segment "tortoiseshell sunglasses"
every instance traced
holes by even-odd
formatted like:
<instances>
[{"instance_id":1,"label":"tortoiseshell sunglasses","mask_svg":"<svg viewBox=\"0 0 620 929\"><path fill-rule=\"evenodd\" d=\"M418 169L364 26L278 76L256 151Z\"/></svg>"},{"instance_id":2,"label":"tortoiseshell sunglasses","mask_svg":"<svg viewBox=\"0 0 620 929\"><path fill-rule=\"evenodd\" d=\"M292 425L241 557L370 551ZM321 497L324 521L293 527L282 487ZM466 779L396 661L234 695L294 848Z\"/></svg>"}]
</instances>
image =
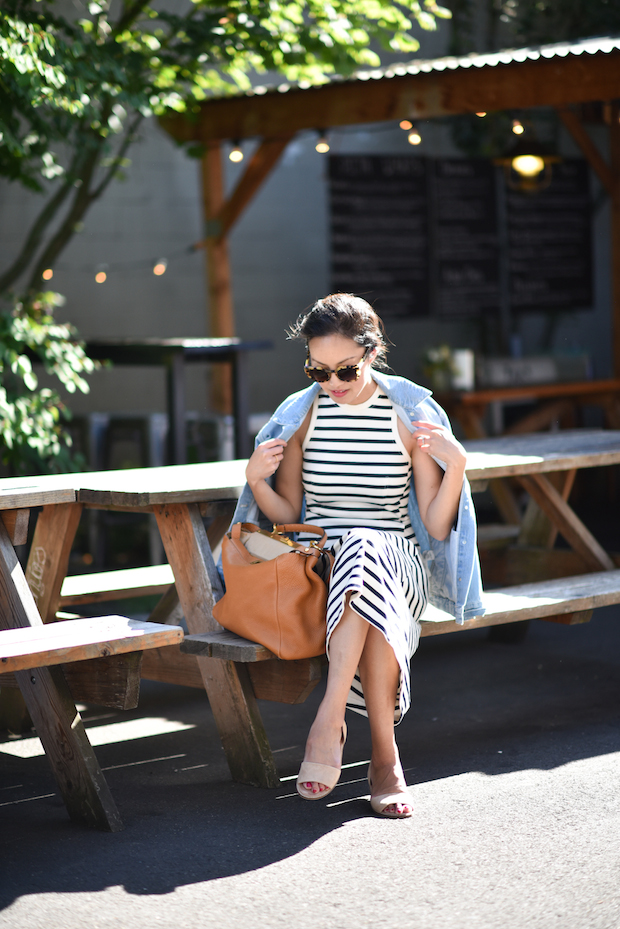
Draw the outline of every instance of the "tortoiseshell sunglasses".
<instances>
[{"instance_id":1,"label":"tortoiseshell sunglasses","mask_svg":"<svg viewBox=\"0 0 620 929\"><path fill-rule=\"evenodd\" d=\"M367 348L362 358L356 365L340 365L334 370L329 368L318 366L311 366L309 363L309 355L304 366L304 371L308 377L320 383L324 383L328 381L333 373L340 380L344 382L352 382L358 380L361 366L371 350Z\"/></svg>"}]
</instances>

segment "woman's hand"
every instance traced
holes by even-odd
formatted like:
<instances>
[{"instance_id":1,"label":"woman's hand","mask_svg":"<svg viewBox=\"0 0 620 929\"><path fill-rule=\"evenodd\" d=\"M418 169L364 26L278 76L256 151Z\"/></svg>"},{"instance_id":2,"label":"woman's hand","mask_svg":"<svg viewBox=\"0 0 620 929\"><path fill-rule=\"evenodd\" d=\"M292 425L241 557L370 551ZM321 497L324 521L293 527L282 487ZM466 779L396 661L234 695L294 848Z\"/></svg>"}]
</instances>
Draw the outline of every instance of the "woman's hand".
<instances>
[{"instance_id":1,"label":"woman's hand","mask_svg":"<svg viewBox=\"0 0 620 929\"><path fill-rule=\"evenodd\" d=\"M461 444L448 429L439 424L423 421L415 421L411 424L417 428L414 437L418 449L425 454L433 456L446 464L446 470L457 470L464 473L467 458L465 450Z\"/></svg>"},{"instance_id":2,"label":"woman's hand","mask_svg":"<svg viewBox=\"0 0 620 929\"><path fill-rule=\"evenodd\" d=\"M282 439L276 438L262 443L256 448L249 460L246 470L246 478L250 486L253 487L261 480L265 480L276 472L283 458L284 450L288 443Z\"/></svg>"}]
</instances>

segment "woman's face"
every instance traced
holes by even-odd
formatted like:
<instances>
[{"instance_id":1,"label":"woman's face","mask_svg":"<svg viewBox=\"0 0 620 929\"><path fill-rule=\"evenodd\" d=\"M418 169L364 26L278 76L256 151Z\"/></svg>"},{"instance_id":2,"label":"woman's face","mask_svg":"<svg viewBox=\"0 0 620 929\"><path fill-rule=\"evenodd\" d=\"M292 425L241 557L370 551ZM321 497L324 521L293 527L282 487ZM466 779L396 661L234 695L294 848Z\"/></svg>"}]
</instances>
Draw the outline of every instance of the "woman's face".
<instances>
[{"instance_id":1,"label":"woman's face","mask_svg":"<svg viewBox=\"0 0 620 929\"><path fill-rule=\"evenodd\" d=\"M371 365L376 355L376 348L369 352L359 368L359 376L356 381L346 382L339 380L333 372L341 365L357 365L364 357L366 349L347 337L337 334L313 338L308 342L309 360L310 365L330 369L332 373L328 381L321 383L321 386L334 401L341 404L356 404L365 402L374 393L375 385L371 375Z\"/></svg>"}]
</instances>

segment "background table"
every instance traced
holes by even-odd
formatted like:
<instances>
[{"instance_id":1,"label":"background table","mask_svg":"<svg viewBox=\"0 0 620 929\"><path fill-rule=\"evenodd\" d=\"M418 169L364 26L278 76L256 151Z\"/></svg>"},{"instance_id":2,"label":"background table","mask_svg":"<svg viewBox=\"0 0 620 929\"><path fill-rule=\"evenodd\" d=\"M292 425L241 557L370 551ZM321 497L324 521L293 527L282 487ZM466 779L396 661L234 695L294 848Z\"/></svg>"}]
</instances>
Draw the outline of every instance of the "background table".
<instances>
[{"instance_id":1,"label":"background table","mask_svg":"<svg viewBox=\"0 0 620 929\"><path fill-rule=\"evenodd\" d=\"M253 341L243 341L239 338L219 339L187 339L179 338L163 339L149 338L143 339L90 340L86 344L86 351L91 358L98 360L109 360L118 365L155 366L164 366L166 371L167 395L167 407L169 420L168 441L169 464L182 464L186 463L185 400L185 364L191 362L229 362L232 367L233 407L235 438L235 454L239 457L248 456L252 451L248 424L249 408L247 362L248 352L273 348L273 343L267 340Z\"/></svg>"}]
</instances>

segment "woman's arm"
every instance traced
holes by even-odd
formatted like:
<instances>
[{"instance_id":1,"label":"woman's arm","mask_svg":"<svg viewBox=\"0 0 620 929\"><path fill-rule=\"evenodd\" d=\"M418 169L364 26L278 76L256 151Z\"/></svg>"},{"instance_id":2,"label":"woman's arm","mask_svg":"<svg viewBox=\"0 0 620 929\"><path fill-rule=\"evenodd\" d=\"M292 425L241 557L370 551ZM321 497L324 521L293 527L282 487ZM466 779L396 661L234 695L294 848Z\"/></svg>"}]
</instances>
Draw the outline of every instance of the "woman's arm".
<instances>
[{"instance_id":1,"label":"woman's arm","mask_svg":"<svg viewBox=\"0 0 620 929\"><path fill-rule=\"evenodd\" d=\"M446 428L440 425L423 421L417 421L412 424L417 428L413 436L412 463L416 494L422 520L429 533L439 541L447 537L453 525L457 515L466 463L466 454L464 448ZM445 473L431 456L432 454L446 463Z\"/></svg>"},{"instance_id":2,"label":"woman's arm","mask_svg":"<svg viewBox=\"0 0 620 929\"><path fill-rule=\"evenodd\" d=\"M274 523L294 523L299 521L301 513L303 494L301 473L302 469L302 441L305 436L311 413L309 413L301 427L287 442L281 439L272 439L260 444L253 453L246 468L246 478L258 505L264 514ZM275 490L267 483L267 478L277 472Z\"/></svg>"}]
</instances>

